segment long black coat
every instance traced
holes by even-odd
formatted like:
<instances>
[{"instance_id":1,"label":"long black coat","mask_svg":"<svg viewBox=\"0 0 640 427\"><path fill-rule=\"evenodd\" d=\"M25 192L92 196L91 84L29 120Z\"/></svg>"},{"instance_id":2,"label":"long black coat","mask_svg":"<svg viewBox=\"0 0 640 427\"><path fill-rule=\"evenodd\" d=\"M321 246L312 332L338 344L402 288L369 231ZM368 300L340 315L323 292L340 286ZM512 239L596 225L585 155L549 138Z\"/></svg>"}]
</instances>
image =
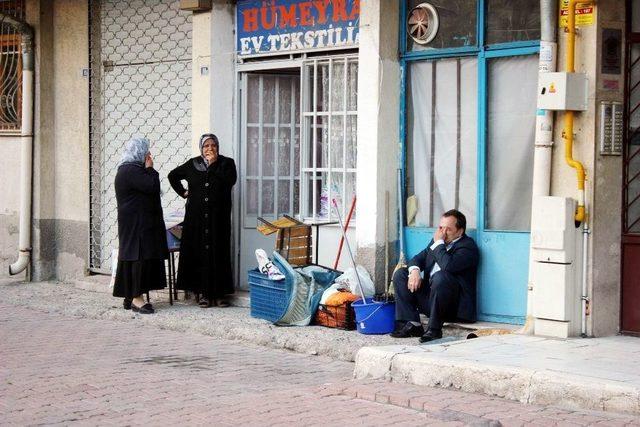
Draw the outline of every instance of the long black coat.
<instances>
[{"instance_id":1,"label":"long black coat","mask_svg":"<svg viewBox=\"0 0 640 427\"><path fill-rule=\"evenodd\" d=\"M447 251L445 245L440 245L431 251L431 245L435 242L431 240L425 249L410 260L408 266L418 266L420 270L425 272L425 277L428 277L435 263L437 262L441 270L450 273L457 279L460 286L460 293L457 314L458 319L470 321L476 321L476 283L477 269L479 261L479 252L476 244L474 240L465 234Z\"/></svg>"},{"instance_id":2,"label":"long black coat","mask_svg":"<svg viewBox=\"0 0 640 427\"><path fill-rule=\"evenodd\" d=\"M152 168L145 168L141 165L129 163L119 166L115 180L115 187L118 215L119 261L130 261L160 259L166 259L168 255L166 233L160 197L160 184L158 172Z\"/></svg>"},{"instance_id":3,"label":"long black coat","mask_svg":"<svg viewBox=\"0 0 640 427\"><path fill-rule=\"evenodd\" d=\"M189 290L198 293L210 299L233 293L234 289L232 274L231 257L231 200L232 188L237 179L236 167L233 159L219 155L217 161L207 168L201 157L196 157L171 171L168 176L171 185L176 192L183 197L186 190L181 181L185 180L188 184L188 194L181 243L176 289Z\"/></svg>"}]
</instances>

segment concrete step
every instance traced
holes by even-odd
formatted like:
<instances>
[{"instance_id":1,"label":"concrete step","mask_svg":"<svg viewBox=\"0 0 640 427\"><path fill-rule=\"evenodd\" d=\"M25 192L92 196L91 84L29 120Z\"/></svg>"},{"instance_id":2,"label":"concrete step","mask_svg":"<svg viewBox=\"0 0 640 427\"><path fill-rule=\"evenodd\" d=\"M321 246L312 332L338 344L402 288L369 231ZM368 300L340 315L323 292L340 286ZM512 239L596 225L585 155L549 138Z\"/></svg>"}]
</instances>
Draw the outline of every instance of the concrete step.
<instances>
[{"instance_id":1,"label":"concrete step","mask_svg":"<svg viewBox=\"0 0 640 427\"><path fill-rule=\"evenodd\" d=\"M591 410L600 410L640 414L640 374L637 369L637 359L640 355L640 340L629 337L612 337L593 339L578 338L565 340L523 335L510 334L485 336L475 339L448 342L444 339L425 345L406 345L367 347L360 349L356 355L354 376L359 379L372 378L432 387L452 388L464 391L502 397L526 403L558 406Z\"/></svg>"}]
</instances>

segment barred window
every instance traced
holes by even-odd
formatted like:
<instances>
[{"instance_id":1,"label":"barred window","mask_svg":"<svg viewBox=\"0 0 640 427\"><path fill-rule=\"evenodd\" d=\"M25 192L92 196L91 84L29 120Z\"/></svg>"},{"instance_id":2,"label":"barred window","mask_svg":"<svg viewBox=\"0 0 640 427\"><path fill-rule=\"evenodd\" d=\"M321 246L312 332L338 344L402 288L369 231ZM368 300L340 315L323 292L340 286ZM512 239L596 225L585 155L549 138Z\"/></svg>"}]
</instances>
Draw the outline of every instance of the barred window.
<instances>
[{"instance_id":1,"label":"barred window","mask_svg":"<svg viewBox=\"0 0 640 427\"><path fill-rule=\"evenodd\" d=\"M21 126L21 103L22 99L21 86L22 63L21 54L21 36L12 28L5 23L0 26L0 131L12 131L19 130ZM8 15L20 20L24 20L24 0L0 0L0 13Z\"/></svg>"}]
</instances>

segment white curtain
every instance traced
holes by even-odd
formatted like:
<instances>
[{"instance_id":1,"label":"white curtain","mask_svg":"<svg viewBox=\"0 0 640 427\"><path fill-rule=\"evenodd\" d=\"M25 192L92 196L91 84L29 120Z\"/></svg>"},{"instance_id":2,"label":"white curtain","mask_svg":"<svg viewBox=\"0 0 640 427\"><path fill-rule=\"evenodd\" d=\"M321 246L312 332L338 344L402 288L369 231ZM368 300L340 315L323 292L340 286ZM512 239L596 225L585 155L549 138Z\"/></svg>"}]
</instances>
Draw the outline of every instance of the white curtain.
<instances>
[{"instance_id":1,"label":"white curtain","mask_svg":"<svg viewBox=\"0 0 640 427\"><path fill-rule=\"evenodd\" d=\"M442 213L450 209L457 208L467 216L468 228L476 228L477 153L477 61L474 57L413 63L410 67L407 113L408 134L407 167L409 182L409 195L415 194L418 204L415 226L435 227Z\"/></svg>"},{"instance_id":2,"label":"white curtain","mask_svg":"<svg viewBox=\"0 0 640 427\"><path fill-rule=\"evenodd\" d=\"M536 103L538 57L533 55L491 59L488 65L487 181L487 203L486 228L496 230L507 230L528 231L530 227Z\"/></svg>"}]
</instances>

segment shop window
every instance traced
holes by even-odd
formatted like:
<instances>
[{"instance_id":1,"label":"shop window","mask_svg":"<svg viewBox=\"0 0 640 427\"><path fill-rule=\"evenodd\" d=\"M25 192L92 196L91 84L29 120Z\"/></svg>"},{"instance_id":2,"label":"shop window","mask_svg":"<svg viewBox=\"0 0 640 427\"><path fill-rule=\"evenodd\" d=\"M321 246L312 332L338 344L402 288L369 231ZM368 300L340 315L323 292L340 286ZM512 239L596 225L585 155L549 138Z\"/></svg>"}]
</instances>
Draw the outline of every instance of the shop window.
<instances>
[{"instance_id":1,"label":"shop window","mask_svg":"<svg viewBox=\"0 0 640 427\"><path fill-rule=\"evenodd\" d=\"M420 44L415 41L407 33L407 51L421 51L433 49L466 47L475 46L477 42L476 36L477 28L477 1L471 0L430 0L428 3L435 7L439 20L439 25L437 34L431 41L426 44ZM424 2L424 0L408 0L408 12L407 21L411 20L413 13L420 14L420 10L413 10L418 6ZM420 16L416 16L419 21Z\"/></svg>"},{"instance_id":2,"label":"shop window","mask_svg":"<svg viewBox=\"0 0 640 427\"><path fill-rule=\"evenodd\" d=\"M522 41L536 40L540 40L540 6L538 0L488 0L487 5L487 20L486 43L491 44Z\"/></svg>"},{"instance_id":3,"label":"shop window","mask_svg":"<svg viewBox=\"0 0 640 427\"><path fill-rule=\"evenodd\" d=\"M453 208L461 210L467 217L469 228L475 228L476 221L477 163L477 58L454 58L412 63L408 68L407 131L407 196L415 196L417 203L417 212L414 217L409 217L409 226L436 227L442 213Z\"/></svg>"},{"instance_id":4,"label":"shop window","mask_svg":"<svg viewBox=\"0 0 640 427\"><path fill-rule=\"evenodd\" d=\"M15 131L20 129L21 125L21 86L22 80L21 75L22 71L21 50L21 37L13 28L3 23L0 27L0 131ZM5 1L0 1L0 13L6 14L21 20L24 20L24 0Z\"/></svg>"},{"instance_id":5,"label":"shop window","mask_svg":"<svg viewBox=\"0 0 640 427\"><path fill-rule=\"evenodd\" d=\"M488 64L487 137L487 201L486 228L494 230L528 231L530 227L535 129L538 55L492 58Z\"/></svg>"},{"instance_id":6,"label":"shop window","mask_svg":"<svg viewBox=\"0 0 640 427\"><path fill-rule=\"evenodd\" d=\"M357 75L358 65L355 56L306 61L303 69L303 91L306 95L303 104L303 149L301 207L301 214L303 218L330 220L336 219L331 207L331 202L334 198L342 209L342 216L346 213L356 190L357 94Z\"/></svg>"}]
</instances>

